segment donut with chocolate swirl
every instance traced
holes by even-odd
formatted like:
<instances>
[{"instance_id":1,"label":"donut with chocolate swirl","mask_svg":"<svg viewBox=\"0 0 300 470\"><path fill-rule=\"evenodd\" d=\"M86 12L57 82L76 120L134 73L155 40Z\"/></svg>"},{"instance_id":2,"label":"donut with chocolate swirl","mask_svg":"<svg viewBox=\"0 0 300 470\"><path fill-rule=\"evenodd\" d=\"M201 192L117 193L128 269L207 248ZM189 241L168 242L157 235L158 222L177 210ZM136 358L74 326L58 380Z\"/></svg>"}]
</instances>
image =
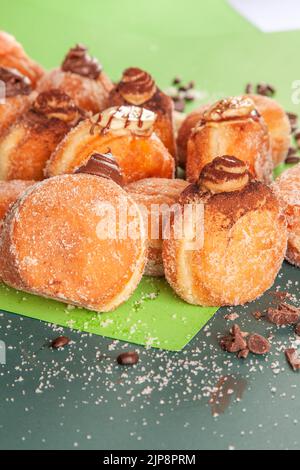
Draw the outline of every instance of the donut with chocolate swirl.
<instances>
[{"instance_id":1,"label":"donut with chocolate swirl","mask_svg":"<svg viewBox=\"0 0 300 470\"><path fill-rule=\"evenodd\" d=\"M46 172L47 176L53 176L65 173L71 173L80 166L86 163L92 153L96 152L102 154L109 152L113 154L118 163L124 178L124 185L143 178L152 177L174 178L175 164L174 159L154 132L155 113L144 108L132 106L121 106L109 108L99 114L87 119L80 123L68 134L53 153L47 164Z\"/></svg>"},{"instance_id":2,"label":"donut with chocolate swirl","mask_svg":"<svg viewBox=\"0 0 300 470\"><path fill-rule=\"evenodd\" d=\"M31 83L32 88L35 88L37 83L43 75L44 71L41 66L31 59L25 52L21 44L17 42L15 38L11 35L4 31L0 31L0 66L3 67L17 70L21 74L29 79Z\"/></svg>"},{"instance_id":3,"label":"donut with chocolate swirl","mask_svg":"<svg viewBox=\"0 0 300 470\"><path fill-rule=\"evenodd\" d=\"M176 151L174 123L174 108L172 99L161 91L157 86L151 75L145 71L136 67L130 67L124 71L120 81L111 91L109 97L109 105L113 106L128 105L141 106L155 112L157 116L154 127L156 133L172 155L176 157Z\"/></svg>"},{"instance_id":4,"label":"donut with chocolate swirl","mask_svg":"<svg viewBox=\"0 0 300 470\"><path fill-rule=\"evenodd\" d=\"M180 208L174 213L169 234L163 242L163 258L166 278L177 294L191 304L207 306L240 305L254 300L271 287L283 262L287 244L287 232L286 221L278 200L270 187L254 179L244 162L232 156L223 156L215 159L204 167L197 181L189 186L180 196Z\"/></svg>"},{"instance_id":5,"label":"donut with chocolate swirl","mask_svg":"<svg viewBox=\"0 0 300 470\"><path fill-rule=\"evenodd\" d=\"M33 100L32 89L30 80L25 76L21 74L15 69L6 68L0 66L0 137L6 131L9 126L29 108Z\"/></svg>"},{"instance_id":6,"label":"donut with chocolate swirl","mask_svg":"<svg viewBox=\"0 0 300 470\"><path fill-rule=\"evenodd\" d=\"M110 179L121 186L123 186L124 182L122 173L119 165L117 161L111 153L101 154L94 151L89 157L86 163L75 170L75 173L86 173L95 175Z\"/></svg>"},{"instance_id":7,"label":"donut with chocolate swirl","mask_svg":"<svg viewBox=\"0 0 300 470\"><path fill-rule=\"evenodd\" d=\"M29 109L13 123L5 133L0 138L0 179L5 180L17 179L30 180L41 180L44 176L43 172L45 165L51 154L58 144L69 131L74 126L84 117L84 113L76 106L69 96L59 90L51 90L37 96Z\"/></svg>"},{"instance_id":8,"label":"donut with chocolate swirl","mask_svg":"<svg viewBox=\"0 0 300 470\"><path fill-rule=\"evenodd\" d=\"M39 92L43 92L53 88L60 89L71 97L78 107L94 114L98 113L107 107L109 93L113 86L111 81L102 69L101 65L96 58L91 57L88 53L88 49L83 45L79 44L70 49L63 61L62 65L59 69L55 69L46 74L40 82L38 88Z\"/></svg>"},{"instance_id":9,"label":"donut with chocolate swirl","mask_svg":"<svg viewBox=\"0 0 300 470\"><path fill-rule=\"evenodd\" d=\"M187 162L186 167L187 179L191 182L196 182L203 167L219 155L234 155L238 158L246 163L253 176L264 182L269 183L272 179L273 163L270 148L270 140L267 127L263 119L257 111L253 102L249 97L230 97L219 101L205 110L201 119L192 131L188 140L187 151Z\"/></svg>"}]
</instances>

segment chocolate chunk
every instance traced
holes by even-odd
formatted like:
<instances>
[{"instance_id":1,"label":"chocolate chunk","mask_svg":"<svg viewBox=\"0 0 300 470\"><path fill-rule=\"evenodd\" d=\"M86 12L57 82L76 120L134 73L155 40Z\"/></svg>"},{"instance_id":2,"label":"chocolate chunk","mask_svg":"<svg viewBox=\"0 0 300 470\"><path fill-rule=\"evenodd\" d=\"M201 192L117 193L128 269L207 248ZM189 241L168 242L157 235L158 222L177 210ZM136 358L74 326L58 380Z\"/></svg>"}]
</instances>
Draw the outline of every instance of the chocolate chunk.
<instances>
[{"instance_id":1,"label":"chocolate chunk","mask_svg":"<svg viewBox=\"0 0 300 470\"><path fill-rule=\"evenodd\" d=\"M298 336L300 336L300 323L298 323L295 327L295 334Z\"/></svg>"},{"instance_id":2,"label":"chocolate chunk","mask_svg":"<svg viewBox=\"0 0 300 470\"><path fill-rule=\"evenodd\" d=\"M14 97L20 95L28 95L31 93L32 89L30 80L25 76L24 76L15 69L0 67L0 79L5 85L5 97L7 98Z\"/></svg>"},{"instance_id":3,"label":"chocolate chunk","mask_svg":"<svg viewBox=\"0 0 300 470\"><path fill-rule=\"evenodd\" d=\"M285 325L289 325L298 323L300 319L300 309L289 304L285 303L280 303L277 308L269 308L267 311L267 316L269 321L279 326Z\"/></svg>"},{"instance_id":4,"label":"chocolate chunk","mask_svg":"<svg viewBox=\"0 0 300 470\"><path fill-rule=\"evenodd\" d=\"M254 313L253 311L253 317L258 320L260 320L262 318L263 314L259 311L255 311Z\"/></svg>"},{"instance_id":5,"label":"chocolate chunk","mask_svg":"<svg viewBox=\"0 0 300 470\"><path fill-rule=\"evenodd\" d=\"M106 178L111 179L119 185L122 186L124 185L123 176L121 170L117 161L114 156L110 153L102 154L95 152L89 157L87 162L76 170L75 173L86 173Z\"/></svg>"},{"instance_id":6,"label":"chocolate chunk","mask_svg":"<svg viewBox=\"0 0 300 470\"><path fill-rule=\"evenodd\" d=\"M175 110L179 112L184 112L185 108L185 101L183 99L179 99L175 101Z\"/></svg>"},{"instance_id":7,"label":"chocolate chunk","mask_svg":"<svg viewBox=\"0 0 300 470\"><path fill-rule=\"evenodd\" d=\"M270 97L274 96L276 90L275 89L272 85L265 83L258 83L256 89L257 94Z\"/></svg>"},{"instance_id":8,"label":"chocolate chunk","mask_svg":"<svg viewBox=\"0 0 300 470\"><path fill-rule=\"evenodd\" d=\"M285 355L288 362L294 371L296 371L300 369L300 357L299 357L296 349L294 348L290 348L285 350Z\"/></svg>"},{"instance_id":9,"label":"chocolate chunk","mask_svg":"<svg viewBox=\"0 0 300 470\"><path fill-rule=\"evenodd\" d=\"M294 113L288 112L287 111L287 115L290 122L292 132L295 132L297 130L298 126L298 115Z\"/></svg>"},{"instance_id":10,"label":"chocolate chunk","mask_svg":"<svg viewBox=\"0 0 300 470\"><path fill-rule=\"evenodd\" d=\"M221 338L220 343L221 348L226 351L231 353L235 353L245 349L247 348L247 344L240 329L238 325L234 324L232 328L230 334Z\"/></svg>"},{"instance_id":11,"label":"chocolate chunk","mask_svg":"<svg viewBox=\"0 0 300 470\"><path fill-rule=\"evenodd\" d=\"M118 364L123 365L134 365L138 363L139 359L139 355L136 352L132 351L134 352L129 352L121 353L117 358L117 360Z\"/></svg>"},{"instance_id":12,"label":"chocolate chunk","mask_svg":"<svg viewBox=\"0 0 300 470\"><path fill-rule=\"evenodd\" d=\"M59 336L51 342L51 347L54 349L62 348L70 343L70 339L68 337L64 336Z\"/></svg>"},{"instance_id":13,"label":"chocolate chunk","mask_svg":"<svg viewBox=\"0 0 300 470\"><path fill-rule=\"evenodd\" d=\"M245 349L244 349L240 351L239 352L237 355L238 358L245 359L248 357L249 353L250 352L248 348L247 348Z\"/></svg>"},{"instance_id":14,"label":"chocolate chunk","mask_svg":"<svg viewBox=\"0 0 300 470\"><path fill-rule=\"evenodd\" d=\"M245 88L245 93L248 94L253 94L254 92L254 87L252 83L248 83Z\"/></svg>"},{"instance_id":15,"label":"chocolate chunk","mask_svg":"<svg viewBox=\"0 0 300 470\"><path fill-rule=\"evenodd\" d=\"M295 155L293 156L287 157L285 161L286 164L296 164L300 162L300 157L299 157Z\"/></svg>"},{"instance_id":16,"label":"chocolate chunk","mask_svg":"<svg viewBox=\"0 0 300 470\"><path fill-rule=\"evenodd\" d=\"M256 334L251 334L248 338L247 343L248 349L253 353L258 355L262 355L267 353L269 352L271 347L269 342L267 339L260 335L255 333Z\"/></svg>"},{"instance_id":17,"label":"chocolate chunk","mask_svg":"<svg viewBox=\"0 0 300 470\"><path fill-rule=\"evenodd\" d=\"M61 67L63 71L68 72L74 73L91 79L97 79L102 71L102 67L97 59L93 58L89 55L85 46L81 45L76 45L74 48L70 49L64 60L64 61Z\"/></svg>"}]
</instances>

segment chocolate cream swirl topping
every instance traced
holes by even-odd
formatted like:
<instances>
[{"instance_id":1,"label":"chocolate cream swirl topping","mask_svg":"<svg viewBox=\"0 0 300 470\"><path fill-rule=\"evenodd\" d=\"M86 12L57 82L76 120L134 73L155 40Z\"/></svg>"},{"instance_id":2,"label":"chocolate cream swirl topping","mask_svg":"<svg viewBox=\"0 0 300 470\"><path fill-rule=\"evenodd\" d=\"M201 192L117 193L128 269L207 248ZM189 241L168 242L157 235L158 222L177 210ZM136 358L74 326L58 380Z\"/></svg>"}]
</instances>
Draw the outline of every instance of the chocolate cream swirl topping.
<instances>
[{"instance_id":1,"label":"chocolate cream swirl topping","mask_svg":"<svg viewBox=\"0 0 300 470\"><path fill-rule=\"evenodd\" d=\"M14 97L20 95L28 95L31 93L32 89L30 80L15 69L0 67L0 82L4 83L5 89L5 97L7 98Z\"/></svg>"},{"instance_id":2,"label":"chocolate cream swirl topping","mask_svg":"<svg viewBox=\"0 0 300 470\"><path fill-rule=\"evenodd\" d=\"M118 107L112 107L105 110L101 113L91 118L92 123L91 134L93 134L96 127L99 127L102 133L112 132L116 134L121 135L131 132L137 135L150 135L153 131L153 127L156 117L155 113L145 108L133 106L120 106Z\"/></svg>"},{"instance_id":3,"label":"chocolate cream swirl topping","mask_svg":"<svg viewBox=\"0 0 300 470\"><path fill-rule=\"evenodd\" d=\"M245 188L251 180L251 176L245 163L235 157L225 155L227 156L218 157L204 167L198 180L198 186L203 192L208 191L213 194L227 192L239 191Z\"/></svg>"},{"instance_id":4,"label":"chocolate cream swirl topping","mask_svg":"<svg viewBox=\"0 0 300 470\"><path fill-rule=\"evenodd\" d=\"M36 114L45 116L49 119L58 119L72 125L78 124L79 120L83 118L83 112L77 107L73 101L68 95L57 89L53 89L46 92L40 93L36 99L33 104L32 109Z\"/></svg>"},{"instance_id":5,"label":"chocolate cream swirl topping","mask_svg":"<svg viewBox=\"0 0 300 470\"><path fill-rule=\"evenodd\" d=\"M124 182L122 173L118 163L114 156L110 153L103 154L97 152L93 152L89 157L85 164L78 168L74 173L85 173L94 175L106 178L111 179L119 185L123 187Z\"/></svg>"},{"instance_id":6,"label":"chocolate cream swirl topping","mask_svg":"<svg viewBox=\"0 0 300 470\"><path fill-rule=\"evenodd\" d=\"M122 97L129 103L135 105L140 105L151 99L156 91L156 85L151 75L144 71L138 68L131 67L127 69L123 72L122 78L117 88Z\"/></svg>"},{"instance_id":7,"label":"chocolate cream swirl topping","mask_svg":"<svg viewBox=\"0 0 300 470\"><path fill-rule=\"evenodd\" d=\"M96 58L91 57L88 53L87 48L83 45L76 45L74 48L70 49L64 60L64 61L61 67L63 71L73 73L96 80L99 76L102 70L102 66L101 65Z\"/></svg>"},{"instance_id":8,"label":"chocolate cream swirl topping","mask_svg":"<svg viewBox=\"0 0 300 470\"><path fill-rule=\"evenodd\" d=\"M212 121L220 121L243 118L255 118L260 117L255 107L254 102L250 98L241 96L239 97L231 97L223 99L219 101L212 105L209 109L204 112L203 117L203 122Z\"/></svg>"}]
</instances>

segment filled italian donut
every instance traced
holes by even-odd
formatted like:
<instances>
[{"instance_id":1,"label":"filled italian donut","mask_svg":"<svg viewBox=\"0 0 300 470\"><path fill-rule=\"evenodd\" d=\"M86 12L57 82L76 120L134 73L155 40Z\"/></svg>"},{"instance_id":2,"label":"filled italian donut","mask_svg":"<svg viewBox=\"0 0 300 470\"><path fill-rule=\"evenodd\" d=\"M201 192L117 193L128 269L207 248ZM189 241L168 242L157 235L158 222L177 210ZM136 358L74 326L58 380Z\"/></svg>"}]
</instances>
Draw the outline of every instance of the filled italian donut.
<instances>
[{"instance_id":1,"label":"filled italian donut","mask_svg":"<svg viewBox=\"0 0 300 470\"><path fill-rule=\"evenodd\" d=\"M283 162L286 158L291 141L291 127L290 122L286 113L279 103L273 99L262 95L248 95L254 103L256 108L265 121L269 132L272 157L273 161L274 167Z\"/></svg>"},{"instance_id":2,"label":"filled italian donut","mask_svg":"<svg viewBox=\"0 0 300 470\"><path fill-rule=\"evenodd\" d=\"M27 191L14 205L5 221L0 242L0 271L2 280L8 285L21 290L70 304L81 306L91 310L104 312L113 310L130 296L140 281L146 261L146 238L141 214L137 206L123 189L111 179L107 178L106 169L102 178L99 167L95 176L95 160L90 168L84 168L81 173L62 175L39 182ZM98 163L106 165L105 159L102 163L98 155Z\"/></svg>"},{"instance_id":3,"label":"filled italian donut","mask_svg":"<svg viewBox=\"0 0 300 470\"><path fill-rule=\"evenodd\" d=\"M175 165L174 159L154 132L153 127L155 119L155 114L145 108L121 106L119 107L109 108L100 114L82 122L67 135L54 152L47 165L46 174L50 176L66 173L71 173L78 167L85 163L92 152L105 153L110 152L115 156L122 171L125 184L148 177L155 177L170 178L174 177Z\"/></svg>"},{"instance_id":4,"label":"filled italian donut","mask_svg":"<svg viewBox=\"0 0 300 470\"><path fill-rule=\"evenodd\" d=\"M266 124L257 111L253 102L250 98L240 97L230 97L222 100L216 103L204 112L202 120L198 124L193 130L188 141L187 154L187 163L186 167L187 179L191 182L196 182L203 167L219 155L234 155L241 160L245 162L253 175L258 179L264 182L270 182L272 178L273 163L270 150L270 142L268 130Z\"/></svg>"},{"instance_id":5,"label":"filled italian donut","mask_svg":"<svg viewBox=\"0 0 300 470\"><path fill-rule=\"evenodd\" d=\"M70 97L58 90L51 90L51 91L40 94L25 113L18 118L0 138L0 180L7 180L17 179L30 180L40 180L44 178L43 170L48 159L58 144L73 126L76 125L83 116L82 112L73 102Z\"/></svg>"},{"instance_id":6,"label":"filled italian donut","mask_svg":"<svg viewBox=\"0 0 300 470\"><path fill-rule=\"evenodd\" d=\"M178 295L191 304L209 306L238 305L254 300L271 287L282 264L287 247L287 231L285 219L281 211L279 203L272 191L267 185L254 180L245 163L233 157L224 156L215 159L204 167L197 182L189 186L180 197L181 208L175 212L169 238L163 240L163 259L166 278Z\"/></svg>"},{"instance_id":7,"label":"filled italian donut","mask_svg":"<svg viewBox=\"0 0 300 470\"><path fill-rule=\"evenodd\" d=\"M286 256L286 258L290 263L300 267L300 164L297 165L287 170L278 178L274 182L273 187L278 197L281 202L287 219L288 227L288 246Z\"/></svg>"},{"instance_id":8,"label":"filled italian donut","mask_svg":"<svg viewBox=\"0 0 300 470\"><path fill-rule=\"evenodd\" d=\"M8 68L15 69L25 76L29 78L34 89L38 81L44 73L43 68L30 58L28 57L20 43L18 43L14 37L6 32L0 30L0 66Z\"/></svg>"},{"instance_id":9,"label":"filled italian donut","mask_svg":"<svg viewBox=\"0 0 300 470\"><path fill-rule=\"evenodd\" d=\"M169 223L170 219L170 213L179 199L181 193L187 187L189 183L180 179L148 178L131 183L125 188L130 194L141 210L148 233L148 259L144 274L151 276L164 276L164 271L162 257L162 249L163 227L165 223Z\"/></svg>"},{"instance_id":10,"label":"filled italian donut","mask_svg":"<svg viewBox=\"0 0 300 470\"><path fill-rule=\"evenodd\" d=\"M119 83L111 90L109 98L109 106L116 106L127 105L141 106L156 113L156 119L154 125L155 132L172 155L176 157L176 150L174 126L174 105L172 99L160 90L157 86L151 75L144 71L136 67L132 67L125 70Z\"/></svg>"},{"instance_id":11,"label":"filled italian donut","mask_svg":"<svg viewBox=\"0 0 300 470\"><path fill-rule=\"evenodd\" d=\"M48 72L39 83L38 89L40 93L54 88L59 89L70 96L78 107L95 114L107 107L108 94L113 85L111 81L102 69L101 65L97 59L93 58L89 55L86 47L82 45L77 45L68 52L60 68Z\"/></svg>"}]
</instances>

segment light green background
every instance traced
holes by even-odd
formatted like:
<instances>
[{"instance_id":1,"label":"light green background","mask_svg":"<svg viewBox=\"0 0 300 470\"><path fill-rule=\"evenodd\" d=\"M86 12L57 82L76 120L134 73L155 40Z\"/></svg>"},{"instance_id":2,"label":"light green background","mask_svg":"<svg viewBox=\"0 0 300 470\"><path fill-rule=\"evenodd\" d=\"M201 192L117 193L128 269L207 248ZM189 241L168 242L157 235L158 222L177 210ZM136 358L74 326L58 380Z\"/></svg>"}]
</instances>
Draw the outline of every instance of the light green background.
<instances>
[{"instance_id":1,"label":"light green background","mask_svg":"<svg viewBox=\"0 0 300 470\"><path fill-rule=\"evenodd\" d=\"M31 448L170 449L183 448L188 449L269 448L274 449L299 448L300 405L294 396L298 396L299 376L290 371L282 354L277 353L275 345L269 358L251 359L241 363L219 350L216 337L230 326L224 319L225 309L221 309L210 323L208 331L201 331L181 354L140 349L141 361L122 378L120 368L114 364L116 354L131 347L120 343L110 352L111 340L64 330L75 342L69 349L57 353L41 347L58 333L46 324L9 314L0 315L0 338L8 344L7 366L1 366L0 448ZM298 107L291 102L292 82L300 78L298 59L300 40L299 31L264 35L230 9L224 0L155 0L49 1L25 0L5 2L1 0L0 27L14 33L33 57L49 68L58 64L68 48L76 42L85 42L99 58L108 74L116 80L125 67L137 65L150 71L164 89L178 73L186 80L196 79L197 87L208 92L209 96L241 93L248 81L266 81L276 85L278 99L288 110L297 111ZM230 407L218 418L213 418L202 387L215 385L224 373L248 382L241 402L232 397ZM249 313L268 304L271 298L266 295L256 303L245 308L235 309L240 315L238 322L247 331L270 332L270 327L263 322L257 323ZM290 280L290 289L300 297L296 283L300 272L286 263L276 284L282 287ZM42 377L47 376L51 372L50 385L42 394L35 393ZM148 374L151 379L148 385L154 389L149 396L141 393L144 387L138 380ZM109 374L106 366L96 360L96 351L108 355L112 366ZM153 379L171 369L167 386L161 387ZM279 360L280 375L273 374L270 364ZM286 329L278 334L289 344L291 332ZM203 364L203 372L197 370L197 364ZM128 389L135 400L130 402ZM55 368L57 375L51 375Z\"/></svg>"}]
</instances>

